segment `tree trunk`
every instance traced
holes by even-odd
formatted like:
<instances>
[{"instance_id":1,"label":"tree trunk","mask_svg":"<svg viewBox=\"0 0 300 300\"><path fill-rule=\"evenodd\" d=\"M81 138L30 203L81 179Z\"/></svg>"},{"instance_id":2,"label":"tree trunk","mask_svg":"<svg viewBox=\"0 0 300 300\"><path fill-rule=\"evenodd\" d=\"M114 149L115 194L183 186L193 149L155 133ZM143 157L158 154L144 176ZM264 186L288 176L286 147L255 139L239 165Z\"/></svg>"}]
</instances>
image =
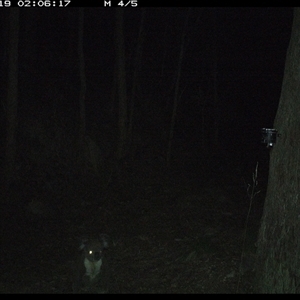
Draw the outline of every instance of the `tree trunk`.
<instances>
[{"instance_id":1,"label":"tree trunk","mask_svg":"<svg viewBox=\"0 0 300 300\"><path fill-rule=\"evenodd\" d=\"M116 51L117 71L117 95L119 103L119 112L118 116L119 132L119 136L117 152L117 160L119 160L124 156L125 152L125 146L127 138L127 102L126 79L126 75L125 52L124 42L123 23L123 18L124 10L118 8L116 11L116 19L115 42Z\"/></svg>"},{"instance_id":2,"label":"tree trunk","mask_svg":"<svg viewBox=\"0 0 300 300\"><path fill-rule=\"evenodd\" d=\"M84 8L80 8L79 11L79 18L78 41L78 50L79 64L80 80L80 84L79 107L80 116L79 123L79 143L82 153L84 150L84 141L86 130L86 111L85 106L86 86L85 63L84 58L83 43L84 21Z\"/></svg>"},{"instance_id":3,"label":"tree trunk","mask_svg":"<svg viewBox=\"0 0 300 300\"><path fill-rule=\"evenodd\" d=\"M214 30L213 39L213 91L213 109L214 113L213 134L213 140L212 138L214 150L215 149L219 149L219 123L220 115L219 117L220 111L219 105L218 86L218 47L217 43L218 39L218 33L217 20L216 11L214 8L214 14L213 19L214 17L213 32Z\"/></svg>"},{"instance_id":4,"label":"tree trunk","mask_svg":"<svg viewBox=\"0 0 300 300\"><path fill-rule=\"evenodd\" d=\"M281 96L274 126L278 131L279 135L277 142L271 151L268 187L258 242L256 272L256 287L258 292L267 293L300 293L300 116L299 118L300 107L300 8L294 8L294 18L290 43L288 48Z\"/></svg>"},{"instance_id":5,"label":"tree trunk","mask_svg":"<svg viewBox=\"0 0 300 300\"><path fill-rule=\"evenodd\" d=\"M15 170L16 146L17 113L18 99L18 53L19 31L19 8L11 8L10 14L9 35L9 49L8 82L7 104L6 107L7 131L6 142L5 165L5 178L6 186L8 186L13 178Z\"/></svg>"},{"instance_id":6,"label":"tree trunk","mask_svg":"<svg viewBox=\"0 0 300 300\"><path fill-rule=\"evenodd\" d=\"M134 155L134 151L135 147L134 143L136 142L133 138L134 133L133 132L134 117L135 103L136 94L139 84L139 78L142 62L142 57L143 47L145 36L144 28L145 14L145 8L142 8L141 13L141 18L138 38L137 42L137 46L135 56L134 65L134 69L132 81L132 86L130 106L129 113L128 129L127 136L128 142L130 145L131 151L131 155Z\"/></svg>"},{"instance_id":7,"label":"tree trunk","mask_svg":"<svg viewBox=\"0 0 300 300\"><path fill-rule=\"evenodd\" d=\"M188 26L189 14L191 10L191 8L190 7L187 11L185 20L184 25L182 31L180 52L178 60L177 75L175 87L174 98L172 114L171 119L169 135L168 142L166 160L167 164L169 167L171 156L172 144L173 140L175 123L176 119L177 111L178 104L180 99L179 94L179 86L181 77L181 73L183 57L185 45L186 32L187 24Z\"/></svg>"}]
</instances>

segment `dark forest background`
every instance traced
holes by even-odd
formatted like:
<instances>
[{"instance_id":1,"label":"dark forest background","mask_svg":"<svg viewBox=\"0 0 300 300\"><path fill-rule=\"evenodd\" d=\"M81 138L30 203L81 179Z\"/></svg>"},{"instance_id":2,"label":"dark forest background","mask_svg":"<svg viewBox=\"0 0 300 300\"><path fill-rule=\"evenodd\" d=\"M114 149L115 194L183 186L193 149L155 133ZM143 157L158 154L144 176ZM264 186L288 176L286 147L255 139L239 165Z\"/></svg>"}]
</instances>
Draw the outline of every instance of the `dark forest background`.
<instances>
[{"instance_id":1,"label":"dark forest background","mask_svg":"<svg viewBox=\"0 0 300 300\"><path fill-rule=\"evenodd\" d=\"M229 156L241 166L250 163L255 165L259 151L260 128L272 126L279 99L287 45L290 37L292 10L281 8L227 8L221 9L193 8L189 14L188 23L185 29L184 50L178 94L179 101L174 131L174 141L172 153L183 161L186 156L191 155L201 162L206 155ZM71 157L65 153L76 135L78 127L80 82L79 75L78 48L78 9L36 9L20 11L19 76L19 104L18 108L19 124L18 132L19 146L19 157L27 151L36 151L42 154L37 147L45 147L50 152L49 146L41 143L51 143L64 166ZM141 9L126 10L124 17L124 26L127 98L128 108L134 100L134 131L135 149L128 149L132 156L154 151L163 161L166 150L174 99L174 91L178 70L178 59L182 42L181 37L187 12L187 8L148 8L145 14L143 28L144 36L135 94L131 96L138 43L138 36L141 24ZM83 47L86 71L86 111L87 133L99 149L102 160L112 155L117 137L118 99L116 93L116 55L114 38L115 32L115 9L85 8ZM6 85L8 57L7 47L2 47L2 94L6 96ZM8 14L2 11L2 34L3 46L8 45ZM35 141L36 145L30 150L21 148ZM2 105L2 123L6 105ZM218 137L214 136L216 123L218 128ZM5 137L4 124L1 136ZM56 153L47 153L52 157Z\"/></svg>"}]
</instances>

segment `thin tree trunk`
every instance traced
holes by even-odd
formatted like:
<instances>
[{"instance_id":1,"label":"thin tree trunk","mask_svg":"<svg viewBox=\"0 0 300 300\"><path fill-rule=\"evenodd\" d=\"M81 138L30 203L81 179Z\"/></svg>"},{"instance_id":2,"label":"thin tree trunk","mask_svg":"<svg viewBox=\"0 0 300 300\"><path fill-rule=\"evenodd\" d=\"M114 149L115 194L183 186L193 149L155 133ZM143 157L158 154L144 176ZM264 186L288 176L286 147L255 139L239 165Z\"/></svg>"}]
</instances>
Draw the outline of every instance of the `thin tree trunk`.
<instances>
[{"instance_id":1,"label":"thin tree trunk","mask_svg":"<svg viewBox=\"0 0 300 300\"><path fill-rule=\"evenodd\" d=\"M7 129L6 143L5 162L6 166L5 169L5 173L6 185L8 186L13 178L15 170L16 148L16 143L17 117L18 95L18 53L19 31L19 8L11 8L10 12L9 35L9 62L8 69L8 89L6 111L7 125L6 123Z\"/></svg>"},{"instance_id":2,"label":"thin tree trunk","mask_svg":"<svg viewBox=\"0 0 300 300\"><path fill-rule=\"evenodd\" d=\"M86 109L85 105L86 89L86 81L85 66L83 46L83 42L84 22L84 8L80 8L79 11L79 18L78 41L78 50L79 64L80 80L80 84L79 107L79 111L80 115L79 124L79 138L80 152L84 152L84 142L86 131Z\"/></svg>"},{"instance_id":3,"label":"thin tree trunk","mask_svg":"<svg viewBox=\"0 0 300 300\"><path fill-rule=\"evenodd\" d=\"M132 83L133 81L132 86L131 97L129 114L128 131L127 135L128 141L132 147L133 145L133 128L134 118L135 98L137 89L139 82L138 82L140 70L141 68L142 52L145 33L144 35L144 31L145 9L143 8L141 12L141 20L138 39L137 44L135 59L133 76ZM131 146L131 150L133 153L133 150Z\"/></svg>"},{"instance_id":4,"label":"thin tree trunk","mask_svg":"<svg viewBox=\"0 0 300 300\"><path fill-rule=\"evenodd\" d=\"M173 109L171 119L169 135L168 142L166 159L167 165L169 165L171 156L172 142L173 142L174 130L177 112L177 109L180 98L179 95L179 90L181 75L182 64L185 45L186 29L188 24L189 16L189 15L191 8L189 8L187 12L185 21L183 29L182 28L181 43L180 52L178 60L177 73L174 96Z\"/></svg>"},{"instance_id":5,"label":"thin tree trunk","mask_svg":"<svg viewBox=\"0 0 300 300\"><path fill-rule=\"evenodd\" d=\"M117 8L116 11L116 22L115 41L117 64L117 92L119 104L118 124L119 130L119 136L117 152L117 160L120 160L124 156L125 152L125 146L127 139L127 102L126 79L126 75L125 52L124 42L123 23L123 19L124 9Z\"/></svg>"},{"instance_id":6,"label":"thin tree trunk","mask_svg":"<svg viewBox=\"0 0 300 300\"><path fill-rule=\"evenodd\" d=\"M213 145L215 149L218 149L219 139L219 109L218 88L218 59L217 42L218 38L217 37L217 25L216 12L214 9L214 14L213 19L214 17L213 32L214 30L213 39L213 107L214 111L213 136Z\"/></svg>"}]
</instances>

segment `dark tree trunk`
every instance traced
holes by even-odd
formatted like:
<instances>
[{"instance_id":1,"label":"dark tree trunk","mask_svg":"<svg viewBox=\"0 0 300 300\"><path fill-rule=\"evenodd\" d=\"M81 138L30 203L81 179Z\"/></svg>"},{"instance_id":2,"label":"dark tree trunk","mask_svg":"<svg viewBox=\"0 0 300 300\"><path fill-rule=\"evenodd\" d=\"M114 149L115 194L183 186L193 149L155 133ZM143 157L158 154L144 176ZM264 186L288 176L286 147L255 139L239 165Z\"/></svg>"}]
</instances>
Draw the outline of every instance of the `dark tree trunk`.
<instances>
[{"instance_id":1,"label":"dark tree trunk","mask_svg":"<svg viewBox=\"0 0 300 300\"><path fill-rule=\"evenodd\" d=\"M214 9L214 13L213 17L214 19L213 30L214 34L213 35L213 67L213 109L214 115L212 139L213 143L214 149L219 149L219 134L220 112L220 107L218 91L218 50L217 46L218 36L218 28L216 12Z\"/></svg>"},{"instance_id":2,"label":"dark tree trunk","mask_svg":"<svg viewBox=\"0 0 300 300\"><path fill-rule=\"evenodd\" d=\"M258 292L267 293L300 293L300 42L300 8L295 8L293 25L290 43L287 53L284 77L281 96L274 126L278 131L280 135L277 142L271 152L270 157L269 180L263 215L258 242L256 272L256 286Z\"/></svg>"},{"instance_id":3,"label":"dark tree trunk","mask_svg":"<svg viewBox=\"0 0 300 300\"><path fill-rule=\"evenodd\" d=\"M5 167L5 180L7 187L13 178L15 170L16 146L17 113L18 99L18 53L19 31L19 8L11 8L10 14L9 35L9 54L8 77L8 88L6 108L6 118L7 122L6 127L7 131L6 140Z\"/></svg>"},{"instance_id":4,"label":"dark tree trunk","mask_svg":"<svg viewBox=\"0 0 300 300\"><path fill-rule=\"evenodd\" d=\"M127 139L127 104L126 78L125 50L124 42L123 23L123 18L124 10L118 8L116 11L116 19L115 42L116 51L117 71L117 92L119 112L118 116L119 132L119 136L117 152L117 160L120 160L125 154L125 146Z\"/></svg>"},{"instance_id":5,"label":"dark tree trunk","mask_svg":"<svg viewBox=\"0 0 300 300\"><path fill-rule=\"evenodd\" d=\"M78 41L78 52L79 62L80 84L79 107L80 112L79 129L79 145L81 145L81 149L83 152L84 145L84 141L86 130L86 111L85 107L86 85L85 62L84 58L83 43L84 21L84 9L80 7L79 12L79 18Z\"/></svg>"},{"instance_id":6,"label":"dark tree trunk","mask_svg":"<svg viewBox=\"0 0 300 300\"><path fill-rule=\"evenodd\" d=\"M182 30L181 39L180 51L178 60L177 73L175 88L173 106L171 120L169 133L167 149L166 160L168 166L169 166L171 158L171 153L174 134L174 129L176 120L178 104L180 99L179 90L181 75L182 65L185 47L186 33L187 28L188 24L189 16L191 9L192 8L188 8L183 28Z\"/></svg>"},{"instance_id":7,"label":"dark tree trunk","mask_svg":"<svg viewBox=\"0 0 300 300\"><path fill-rule=\"evenodd\" d=\"M134 69L132 81L131 100L130 98L129 112L128 131L127 135L128 143L130 144L131 154L132 155L134 155L134 149L139 145L133 145L136 143L136 139L133 138L134 134L134 130L133 126L134 122L135 106L136 91L137 92L139 86L139 82L140 72L142 64L142 57L143 47L145 36L144 28L145 18L145 13L146 9L144 7L141 11L141 19L138 38L137 42L137 46L135 56L134 65Z\"/></svg>"}]
</instances>

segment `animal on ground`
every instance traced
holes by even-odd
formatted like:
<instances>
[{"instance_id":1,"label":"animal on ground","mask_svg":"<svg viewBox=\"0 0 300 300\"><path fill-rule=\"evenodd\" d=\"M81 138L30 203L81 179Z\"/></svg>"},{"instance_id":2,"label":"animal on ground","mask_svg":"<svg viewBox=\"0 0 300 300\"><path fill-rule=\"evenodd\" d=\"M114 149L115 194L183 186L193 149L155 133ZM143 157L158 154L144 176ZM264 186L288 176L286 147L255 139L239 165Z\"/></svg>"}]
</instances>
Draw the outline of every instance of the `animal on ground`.
<instances>
[{"instance_id":1,"label":"animal on ground","mask_svg":"<svg viewBox=\"0 0 300 300\"><path fill-rule=\"evenodd\" d=\"M101 293L103 292L99 287L99 283L103 282L104 277L103 270L104 253L108 247L108 237L105 233L98 236L99 237L88 239L83 239L81 244L79 248L79 255L75 272L75 278L73 282L73 293L84 292L97 292Z\"/></svg>"}]
</instances>

